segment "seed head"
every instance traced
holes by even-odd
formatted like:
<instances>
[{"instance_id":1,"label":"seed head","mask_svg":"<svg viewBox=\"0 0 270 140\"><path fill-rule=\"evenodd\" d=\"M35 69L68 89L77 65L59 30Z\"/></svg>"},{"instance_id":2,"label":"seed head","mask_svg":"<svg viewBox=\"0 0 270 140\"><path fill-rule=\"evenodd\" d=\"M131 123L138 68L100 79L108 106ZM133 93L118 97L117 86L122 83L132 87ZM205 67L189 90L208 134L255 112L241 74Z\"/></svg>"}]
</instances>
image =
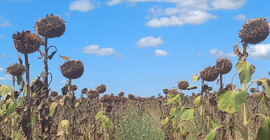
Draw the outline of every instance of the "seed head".
<instances>
[{"instance_id":1,"label":"seed head","mask_svg":"<svg viewBox=\"0 0 270 140\"><path fill-rule=\"evenodd\" d=\"M186 88L190 86L189 85L188 81L182 80L184 81L181 81L179 82L177 88L178 86L178 89L184 90L188 89Z\"/></svg>"},{"instance_id":2,"label":"seed head","mask_svg":"<svg viewBox=\"0 0 270 140\"><path fill-rule=\"evenodd\" d=\"M242 26L242 28L238 35L242 40L242 42L244 42L250 44L256 44L261 42L265 40L267 37L269 33L269 25L266 19L262 17L260 18L259 18L248 20L248 22Z\"/></svg>"},{"instance_id":3,"label":"seed head","mask_svg":"<svg viewBox=\"0 0 270 140\"><path fill-rule=\"evenodd\" d=\"M124 96L124 92L123 91L119 93L118 96L123 97Z\"/></svg>"},{"instance_id":4,"label":"seed head","mask_svg":"<svg viewBox=\"0 0 270 140\"><path fill-rule=\"evenodd\" d=\"M61 72L63 76L69 79L76 79L80 77L81 77L84 72L84 66L82 62L81 61L73 60L72 61L68 61L64 63L64 64L60 66Z\"/></svg>"},{"instance_id":5,"label":"seed head","mask_svg":"<svg viewBox=\"0 0 270 140\"><path fill-rule=\"evenodd\" d=\"M24 65L17 63L15 63L13 64L8 67L7 68L7 73L8 73L14 76L20 76L24 73L26 69L25 69Z\"/></svg>"},{"instance_id":6,"label":"seed head","mask_svg":"<svg viewBox=\"0 0 270 140\"><path fill-rule=\"evenodd\" d=\"M56 97L58 94L59 93L55 91L54 90L51 94L52 97Z\"/></svg>"},{"instance_id":7,"label":"seed head","mask_svg":"<svg viewBox=\"0 0 270 140\"><path fill-rule=\"evenodd\" d=\"M12 38L13 38L14 45L17 51L23 54L30 54L36 52L38 50L39 50L42 40L38 37L40 36L30 33L30 31L22 31L22 33L18 32L16 33L18 34L13 34Z\"/></svg>"},{"instance_id":8,"label":"seed head","mask_svg":"<svg viewBox=\"0 0 270 140\"><path fill-rule=\"evenodd\" d=\"M106 86L102 84L103 85L99 85L96 87L96 91L97 89L99 93L104 93L106 90Z\"/></svg>"},{"instance_id":9,"label":"seed head","mask_svg":"<svg viewBox=\"0 0 270 140\"><path fill-rule=\"evenodd\" d=\"M203 80L208 81L212 81L216 80L219 74L216 70L215 67L212 67L210 66L206 68L200 72L200 75Z\"/></svg>"},{"instance_id":10,"label":"seed head","mask_svg":"<svg viewBox=\"0 0 270 140\"><path fill-rule=\"evenodd\" d=\"M53 16L52 14L50 15L46 15L46 17L41 19L38 21L36 23L35 29L38 34L42 36L47 38L51 38L60 37L65 31L65 23L60 17L56 16Z\"/></svg>"},{"instance_id":11,"label":"seed head","mask_svg":"<svg viewBox=\"0 0 270 140\"><path fill-rule=\"evenodd\" d=\"M215 67L216 71L218 71L219 74L226 74L230 72L232 68L232 63L229 59L225 58L220 58L222 59L217 59Z\"/></svg>"},{"instance_id":12,"label":"seed head","mask_svg":"<svg viewBox=\"0 0 270 140\"><path fill-rule=\"evenodd\" d=\"M83 88L81 92L81 93L85 94L89 91L88 90L87 88Z\"/></svg>"}]
</instances>

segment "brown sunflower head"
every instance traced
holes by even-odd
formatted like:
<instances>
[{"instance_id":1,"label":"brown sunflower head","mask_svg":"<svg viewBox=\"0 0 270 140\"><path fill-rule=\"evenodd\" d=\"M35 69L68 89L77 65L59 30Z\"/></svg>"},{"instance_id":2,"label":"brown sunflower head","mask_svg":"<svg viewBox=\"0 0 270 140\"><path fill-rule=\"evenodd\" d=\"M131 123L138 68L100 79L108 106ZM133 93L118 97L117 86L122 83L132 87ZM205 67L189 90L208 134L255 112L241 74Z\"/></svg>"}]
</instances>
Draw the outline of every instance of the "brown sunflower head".
<instances>
[{"instance_id":1,"label":"brown sunflower head","mask_svg":"<svg viewBox=\"0 0 270 140\"><path fill-rule=\"evenodd\" d=\"M182 80L184 81L181 81L179 82L177 88L178 86L178 89L184 90L188 89L186 88L190 86L189 85L188 81Z\"/></svg>"},{"instance_id":2,"label":"brown sunflower head","mask_svg":"<svg viewBox=\"0 0 270 140\"><path fill-rule=\"evenodd\" d=\"M265 40L267 37L269 33L269 25L266 19L261 17L262 18L259 18L248 20L248 22L243 25L241 30L238 35L242 40L242 42L244 42L250 44L256 44L261 42Z\"/></svg>"},{"instance_id":3,"label":"brown sunflower head","mask_svg":"<svg viewBox=\"0 0 270 140\"><path fill-rule=\"evenodd\" d=\"M65 23L60 17L52 15L46 15L46 17L41 19L38 21L36 23L35 29L38 34L42 36L47 38L51 38L60 37L65 31Z\"/></svg>"},{"instance_id":4,"label":"brown sunflower head","mask_svg":"<svg viewBox=\"0 0 270 140\"><path fill-rule=\"evenodd\" d=\"M13 38L14 45L17 51L24 54L28 54L36 52L38 49L39 51L40 46L42 42L41 38L39 38L39 36L35 34L30 33L30 31L23 31L20 33L21 32L17 32L17 34L13 34L12 38Z\"/></svg>"},{"instance_id":5,"label":"brown sunflower head","mask_svg":"<svg viewBox=\"0 0 270 140\"><path fill-rule=\"evenodd\" d=\"M88 89L87 88L83 88L81 91L82 94L86 94L88 91Z\"/></svg>"},{"instance_id":6,"label":"brown sunflower head","mask_svg":"<svg viewBox=\"0 0 270 140\"><path fill-rule=\"evenodd\" d=\"M216 71L218 71L219 74L226 74L230 72L232 68L232 63L229 59L225 58L220 58L222 59L217 59L215 67Z\"/></svg>"},{"instance_id":7,"label":"brown sunflower head","mask_svg":"<svg viewBox=\"0 0 270 140\"><path fill-rule=\"evenodd\" d=\"M52 97L56 97L58 94L59 93L55 91L54 90L51 94Z\"/></svg>"},{"instance_id":8,"label":"brown sunflower head","mask_svg":"<svg viewBox=\"0 0 270 140\"><path fill-rule=\"evenodd\" d=\"M102 84L100 86L99 84L96 88L96 91L97 89L99 93L104 93L106 90L106 86Z\"/></svg>"},{"instance_id":9,"label":"brown sunflower head","mask_svg":"<svg viewBox=\"0 0 270 140\"><path fill-rule=\"evenodd\" d=\"M25 69L24 65L17 63L15 63L13 64L8 67L7 68L7 73L8 73L14 76L20 76L24 73L26 69Z\"/></svg>"},{"instance_id":10,"label":"brown sunflower head","mask_svg":"<svg viewBox=\"0 0 270 140\"><path fill-rule=\"evenodd\" d=\"M212 67L210 66L206 68L200 72L200 75L203 80L208 81L212 81L216 80L219 74L216 70L214 66Z\"/></svg>"},{"instance_id":11,"label":"brown sunflower head","mask_svg":"<svg viewBox=\"0 0 270 140\"><path fill-rule=\"evenodd\" d=\"M63 76L69 79L76 79L80 77L81 77L84 72L84 66L82 62L81 61L73 60L72 61L68 61L64 63L64 64L60 66L61 72Z\"/></svg>"},{"instance_id":12,"label":"brown sunflower head","mask_svg":"<svg viewBox=\"0 0 270 140\"><path fill-rule=\"evenodd\" d=\"M123 91L119 93L118 96L123 97L124 96L124 92Z\"/></svg>"}]
</instances>

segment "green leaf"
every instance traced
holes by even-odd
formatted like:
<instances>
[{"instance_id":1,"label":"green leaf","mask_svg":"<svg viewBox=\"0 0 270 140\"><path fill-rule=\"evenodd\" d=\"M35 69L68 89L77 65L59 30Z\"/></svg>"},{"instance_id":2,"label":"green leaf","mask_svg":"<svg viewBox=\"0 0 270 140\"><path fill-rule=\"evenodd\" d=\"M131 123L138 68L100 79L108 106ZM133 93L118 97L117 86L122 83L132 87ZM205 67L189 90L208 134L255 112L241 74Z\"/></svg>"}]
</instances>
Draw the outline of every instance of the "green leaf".
<instances>
[{"instance_id":1,"label":"green leaf","mask_svg":"<svg viewBox=\"0 0 270 140\"><path fill-rule=\"evenodd\" d=\"M23 97L19 97L17 100L17 106L20 106L22 101Z\"/></svg>"},{"instance_id":2,"label":"green leaf","mask_svg":"<svg viewBox=\"0 0 270 140\"><path fill-rule=\"evenodd\" d=\"M17 78L17 85L20 85L23 80L22 74L21 76L16 76Z\"/></svg>"},{"instance_id":3,"label":"green leaf","mask_svg":"<svg viewBox=\"0 0 270 140\"><path fill-rule=\"evenodd\" d=\"M218 108L223 111L225 111L229 113L233 113L238 111L245 102L247 98L247 93L245 91L241 91L237 92L236 90L232 91L224 89L219 92L218 93Z\"/></svg>"},{"instance_id":4,"label":"green leaf","mask_svg":"<svg viewBox=\"0 0 270 140\"><path fill-rule=\"evenodd\" d=\"M179 114L182 114L184 112L185 108L183 107L181 107L179 111Z\"/></svg>"},{"instance_id":5,"label":"green leaf","mask_svg":"<svg viewBox=\"0 0 270 140\"><path fill-rule=\"evenodd\" d=\"M170 110L170 116L175 116L176 114L176 107L172 107Z\"/></svg>"},{"instance_id":6,"label":"green leaf","mask_svg":"<svg viewBox=\"0 0 270 140\"><path fill-rule=\"evenodd\" d=\"M204 140L213 140L215 136L216 130L216 128L214 129L209 133L208 134L205 138Z\"/></svg>"},{"instance_id":7,"label":"green leaf","mask_svg":"<svg viewBox=\"0 0 270 140\"><path fill-rule=\"evenodd\" d=\"M31 120L34 125L37 121L38 119L38 117L36 115L32 115L32 119Z\"/></svg>"},{"instance_id":8,"label":"green leaf","mask_svg":"<svg viewBox=\"0 0 270 140\"><path fill-rule=\"evenodd\" d=\"M178 95L175 96L175 100L176 102L180 102L181 101L181 97L179 93Z\"/></svg>"},{"instance_id":9,"label":"green leaf","mask_svg":"<svg viewBox=\"0 0 270 140\"><path fill-rule=\"evenodd\" d=\"M2 97L11 92L11 87L3 85L1 85L0 89L1 95Z\"/></svg>"},{"instance_id":10,"label":"green leaf","mask_svg":"<svg viewBox=\"0 0 270 140\"><path fill-rule=\"evenodd\" d=\"M197 108L198 107L201 105L201 96L202 95L198 96L194 99L194 104Z\"/></svg>"},{"instance_id":11,"label":"green leaf","mask_svg":"<svg viewBox=\"0 0 270 140\"><path fill-rule=\"evenodd\" d=\"M264 79L258 79L261 81L265 91L267 97L270 98L270 90L268 84L269 79L268 79L262 78Z\"/></svg>"},{"instance_id":12,"label":"green leaf","mask_svg":"<svg viewBox=\"0 0 270 140\"><path fill-rule=\"evenodd\" d=\"M210 123L212 127L212 128L216 128L217 127L217 123L215 121L211 120L210 119Z\"/></svg>"},{"instance_id":13,"label":"green leaf","mask_svg":"<svg viewBox=\"0 0 270 140\"><path fill-rule=\"evenodd\" d=\"M252 75L255 71L255 67L251 64L247 62L241 61L239 61L237 65L236 65L238 73L239 73L239 77L241 84L243 84L248 83L251 79Z\"/></svg>"},{"instance_id":14,"label":"green leaf","mask_svg":"<svg viewBox=\"0 0 270 140\"><path fill-rule=\"evenodd\" d=\"M103 114L103 113L104 112L100 111L95 115L95 119L98 120L98 119L102 118Z\"/></svg>"},{"instance_id":15,"label":"green leaf","mask_svg":"<svg viewBox=\"0 0 270 140\"><path fill-rule=\"evenodd\" d=\"M49 109L49 113L51 117L54 117L56 110L56 109L58 105L58 103L57 102L53 102L53 104L52 102Z\"/></svg>"},{"instance_id":16,"label":"green leaf","mask_svg":"<svg viewBox=\"0 0 270 140\"><path fill-rule=\"evenodd\" d=\"M15 140L19 140L20 138L20 133L16 133L14 137Z\"/></svg>"},{"instance_id":17,"label":"green leaf","mask_svg":"<svg viewBox=\"0 0 270 140\"><path fill-rule=\"evenodd\" d=\"M12 101L9 105L6 113L6 116L8 116L13 113L16 107L16 103Z\"/></svg>"},{"instance_id":18,"label":"green leaf","mask_svg":"<svg viewBox=\"0 0 270 140\"><path fill-rule=\"evenodd\" d=\"M181 119L184 120L192 120L194 116L194 109L185 109L183 113L181 115Z\"/></svg>"},{"instance_id":19,"label":"green leaf","mask_svg":"<svg viewBox=\"0 0 270 140\"><path fill-rule=\"evenodd\" d=\"M266 140L270 138L270 122L268 118L265 118L263 121L261 126L258 132L257 139L258 140Z\"/></svg>"},{"instance_id":20,"label":"green leaf","mask_svg":"<svg viewBox=\"0 0 270 140\"><path fill-rule=\"evenodd\" d=\"M166 125L168 123L169 117L167 117L162 120L161 121L161 125Z\"/></svg>"},{"instance_id":21,"label":"green leaf","mask_svg":"<svg viewBox=\"0 0 270 140\"><path fill-rule=\"evenodd\" d=\"M199 75L193 75L192 80L192 82L194 82L198 80L199 80Z\"/></svg>"},{"instance_id":22,"label":"green leaf","mask_svg":"<svg viewBox=\"0 0 270 140\"><path fill-rule=\"evenodd\" d=\"M174 117L172 119L171 118L172 124L176 124L176 117Z\"/></svg>"}]
</instances>

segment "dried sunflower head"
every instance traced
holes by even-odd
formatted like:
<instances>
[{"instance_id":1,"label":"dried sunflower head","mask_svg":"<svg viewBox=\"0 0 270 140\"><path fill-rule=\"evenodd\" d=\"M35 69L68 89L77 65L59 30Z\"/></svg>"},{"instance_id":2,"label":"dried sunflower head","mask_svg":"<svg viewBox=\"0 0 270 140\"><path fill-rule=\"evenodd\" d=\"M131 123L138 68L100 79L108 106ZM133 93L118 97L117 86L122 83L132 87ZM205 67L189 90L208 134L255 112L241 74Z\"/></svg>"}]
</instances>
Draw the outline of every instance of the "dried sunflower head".
<instances>
[{"instance_id":1,"label":"dried sunflower head","mask_svg":"<svg viewBox=\"0 0 270 140\"><path fill-rule=\"evenodd\" d=\"M17 34L13 34L12 38L13 38L14 45L17 51L24 54L28 54L36 52L38 50L39 50L42 40L40 39L38 35L30 33L30 31L23 31L20 33L21 32L17 32Z\"/></svg>"},{"instance_id":2,"label":"dried sunflower head","mask_svg":"<svg viewBox=\"0 0 270 140\"><path fill-rule=\"evenodd\" d=\"M261 17L261 18L254 19L248 20L248 22L242 26L242 28L238 35L242 40L242 42L244 42L250 44L256 44L261 42L265 40L267 37L269 33L269 24L266 19Z\"/></svg>"},{"instance_id":3,"label":"dried sunflower head","mask_svg":"<svg viewBox=\"0 0 270 140\"><path fill-rule=\"evenodd\" d=\"M15 63L13 64L8 67L7 68L7 73L8 73L14 76L20 76L24 73L26 69L25 69L24 65L17 63Z\"/></svg>"},{"instance_id":4,"label":"dried sunflower head","mask_svg":"<svg viewBox=\"0 0 270 140\"><path fill-rule=\"evenodd\" d=\"M35 29L38 34L42 36L47 38L51 38L60 37L65 31L65 23L60 17L52 15L46 15L46 17L41 19L38 21L36 23Z\"/></svg>"},{"instance_id":5,"label":"dried sunflower head","mask_svg":"<svg viewBox=\"0 0 270 140\"><path fill-rule=\"evenodd\" d=\"M215 67L212 67L210 66L206 68L200 72L200 75L203 80L208 81L212 81L216 80L219 74L216 70Z\"/></svg>"},{"instance_id":6,"label":"dried sunflower head","mask_svg":"<svg viewBox=\"0 0 270 140\"><path fill-rule=\"evenodd\" d=\"M81 61L73 60L72 61L68 61L64 63L64 64L60 66L61 72L63 76L69 79L76 79L82 76L82 75L84 71L84 66L82 62Z\"/></svg>"},{"instance_id":7,"label":"dried sunflower head","mask_svg":"<svg viewBox=\"0 0 270 140\"><path fill-rule=\"evenodd\" d=\"M218 72L220 74L226 74L230 72L232 68L232 63L229 59L225 58L220 58L222 59L217 59L216 63L215 68Z\"/></svg>"},{"instance_id":8,"label":"dried sunflower head","mask_svg":"<svg viewBox=\"0 0 270 140\"><path fill-rule=\"evenodd\" d=\"M181 81L179 82L177 88L178 86L178 89L184 90L188 89L186 88L190 86L189 85L188 81L182 80L184 81Z\"/></svg>"},{"instance_id":9,"label":"dried sunflower head","mask_svg":"<svg viewBox=\"0 0 270 140\"><path fill-rule=\"evenodd\" d=\"M100 86L99 84L96 88L96 91L97 89L99 93L104 93L106 90L106 86L102 84Z\"/></svg>"}]
</instances>

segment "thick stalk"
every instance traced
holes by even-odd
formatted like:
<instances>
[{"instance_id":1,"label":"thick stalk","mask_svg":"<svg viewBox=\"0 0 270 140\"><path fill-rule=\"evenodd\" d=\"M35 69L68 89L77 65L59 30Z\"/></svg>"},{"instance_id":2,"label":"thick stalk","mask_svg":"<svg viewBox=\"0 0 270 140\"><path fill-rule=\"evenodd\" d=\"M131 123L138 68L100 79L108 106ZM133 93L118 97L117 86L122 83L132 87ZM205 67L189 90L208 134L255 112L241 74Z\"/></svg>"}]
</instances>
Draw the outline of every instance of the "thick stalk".
<instances>
[{"instance_id":1,"label":"thick stalk","mask_svg":"<svg viewBox=\"0 0 270 140\"><path fill-rule=\"evenodd\" d=\"M68 131L68 140L72 140L73 139L72 136L72 124L71 126L72 119L71 121L72 115L72 111L71 107L72 105L72 101L71 97L72 99L71 92L71 79L69 79L68 86L68 120L69 124Z\"/></svg>"},{"instance_id":2,"label":"thick stalk","mask_svg":"<svg viewBox=\"0 0 270 140\"><path fill-rule=\"evenodd\" d=\"M48 94L48 45L47 47L48 42L48 38L46 36L45 41L44 47L45 49L44 54L45 52L44 57L44 63L45 75L44 80L46 88L46 94Z\"/></svg>"},{"instance_id":3,"label":"thick stalk","mask_svg":"<svg viewBox=\"0 0 270 140\"><path fill-rule=\"evenodd\" d=\"M31 115L31 97L30 92L30 88L29 84L30 86L29 77L30 79L29 74L30 76L29 71L29 67L28 54L24 54L25 56L26 73L26 83L27 99L27 103L28 101L27 108L27 125L28 131L27 138L31 140L32 140L32 133L31 118L32 118Z\"/></svg>"},{"instance_id":4,"label":"thick stalk","mask_svg":"<svg viewBox=\"0 0 270 140\"><path fill-rule=\"evenodd\" d=\"M13 83L12 88L12 100L14 103L14 99L15 85L15 76L12 76L12 85ZM14 128L15 122L13 121L15 121L13 117L12 116L12 121L11 119L12 123L11 135L13 138L14 134Z\"/></svg>"},{"instance_id":5,"label":"thick stalk","mask_svg":"<svg viewBox=\"0 0 270 140\"><path fill-rule=\"evenodd\" d=\"M244 103L243 108L243 138L244 140L248 140L248 128L247 125L248 123L247 114L248 116L247 112L246 103ZM245 91L246 91L246 85L244 84L242 84L242 90Z\"/></svg>"},{"instance_id":6,"label":"thick stalk","mask_svg":"<svg viewBox=\"0 0 270 140\"><path fill-rule=\"evenodd\" d=\"M204 134L204 119L203 117L204 113L203 115L204 110L203 112L204 106L204 99L203 95L204 91L204 80L201 80L201 105L200 110L201 108L200 113L201 127L201 131L203 136Z\"/></svg>"},{"instance_id":7,"label":"thick stalk","mask_svg":"<svg viewBox=\"0 0 270 140\"><path fill-rule=\"evenodd\" d=\"M219 90L223 89L222 76L222 74L220 74L220 86Z\"/></svg>"}]
</instances>

